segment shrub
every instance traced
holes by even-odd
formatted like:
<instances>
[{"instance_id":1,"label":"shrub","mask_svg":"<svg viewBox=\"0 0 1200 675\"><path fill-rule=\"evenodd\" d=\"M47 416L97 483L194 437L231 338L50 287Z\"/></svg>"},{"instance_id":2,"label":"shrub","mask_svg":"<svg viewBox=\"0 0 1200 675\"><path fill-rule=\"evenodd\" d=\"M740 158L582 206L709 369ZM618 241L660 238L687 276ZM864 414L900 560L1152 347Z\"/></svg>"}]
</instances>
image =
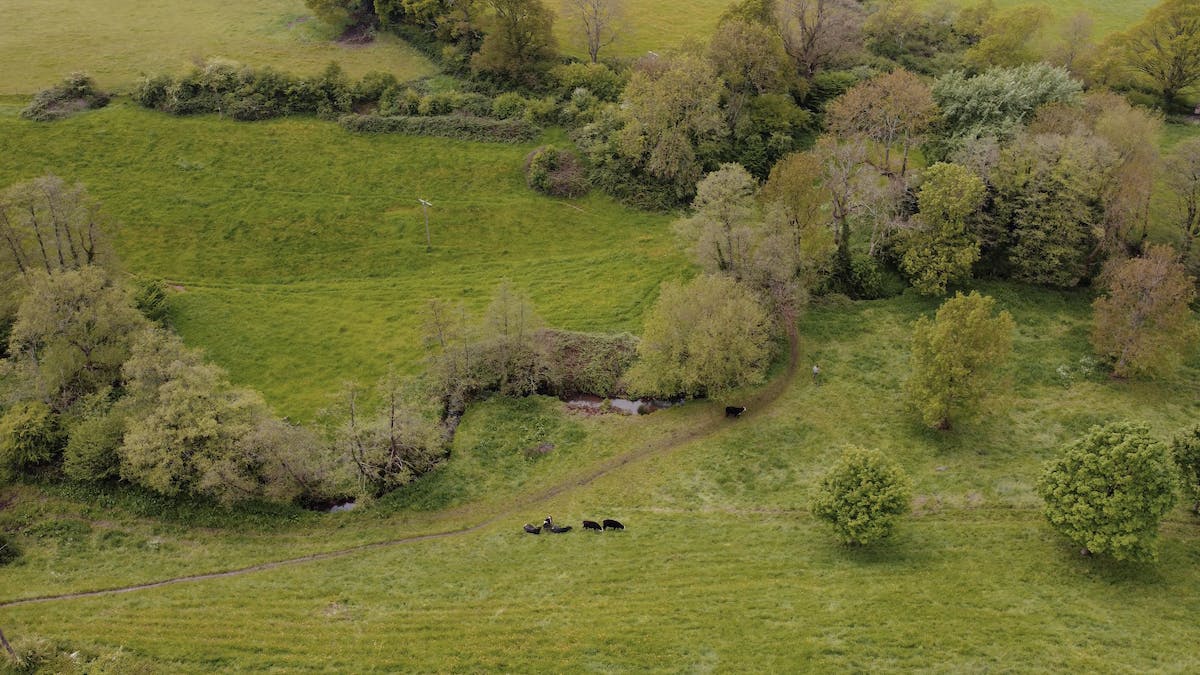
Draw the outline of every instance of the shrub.
<instances>
[{"instance_id":1,"label":"shrub","mask_svg":"<svg viewBox=\"0 0 1200 675\"><path fill-rule=\"evenodd\" d=\"M362 79L351 88L351 97L355 104L379 102L386 91L398 88L399 84L395 76L390 73L377 71L373 71L364 75Z\"/></svg>"},{"instance_id":2,"label":"shrub","mask_svg":"<svg viewBox=\"0 0 1200 675\"><path fill-rule=\"evenodd\" d=\"M577 88L584 88L602 100L612 102L617 101L624 87L624 79L605 65L597 63L572 63L558 66L551 70L551 77L561 97L570 96Z\"/></svg>"},{"instance_id":3,"label":"shrub","mask_svg":"<svg viewBox=\"0 0 1200 675\"><path fill-rule=\"evenodd\" d=\"M552 125L558 123L558 105L557 100L553 97L547 97L540 99L534 99L527 101L526 105L525 118L529 123L540 125Z\"/></svg>"},{"instance_id":4,"label":"shrub","mask_svg":"<svg viewBox=\"0 0 1200 675\"><path fill-rule=\"evenodd\" d=\"M549 329L543 329L534 336L537 348L544 356L540 359L545 365L543 393L560 396L576 393L588 393L606 397L621 394L622 377L636 358L637 338L631 334L601 335Z\"/></svg>"},{"instance_id":5,"label":"shrub","mask_svg":"<svg viewBox=\"0 0 1200 675\"><path fill-rule=\"evenodd\" d=\"M845 450L837 463L822 480L812 501L812 511L815 516L832 524L839 539L848 545L865 545L887 538L893 530L897 517L908 511L911 494L910 481L901 468L889 460L880 451L851 447Z\"/></svg>"},{"instance_id":6,"label":"shrub","mask_svg":"<svg viewBox=\"0 0 1200 675\"><path fill-rule=\"evenodd\" d=\"M512 92L506 92L496 97L493 102L492 111L492 116L498 119L506 119L523 118L526 112L527 104L526 99L519 94Z\"/></svg>"},{"instance_id":7,"label":"shrub","mask_svg":"<svg viewBox=\"0 0 1200 675\"><path fill-rule=\"evenodd\" d=\"M1200 514L1200 425L1178 435L1172 441L1171 446L1173 457L1180 471L1184 488L1187 493L1195 502L1193 508L1196 513Z\"/></svg>"},{"instance_id":8,"label":"shrub","mask_svg":"<svg viewBox=\"0 0 1200 675\"><path fill-rule=\"evenodd\" d=\"M1066 446L1060 458L1047 463L1036 488L1045 501L1045 515L1054 527L1084 549L1084 553L1108 554L1117 560L1154 560L1157 556L1155 545L1160 519L1176 504L1176 469L1166 445L1151 437L1148 427L1138 424L1115 423L1094 427L1082 438Z\"/></svg>"},{"instance_id":9,"label":"shrub","mask_svg":"<svg viewBox=\"0 0 1200 675\"><path fill-rule=\"evenodd\" d=\"M364 115L347 115L339 118L339 124L351 132L362 133L400 133L414 135L446 137L470 141L516 143L532 141L541 132L538 128L522 120L499 120L457 115L427 117Z\"/></svg>"},{"instance_id":10,"label":"shrub","mask_svg":"<svg viewBox=\"0 0 1200 675\"><path fill-rule=\"evenodd\" d=\"M12 539L0 532L0 566L8 564L20 557L21 553Z\"/></svg>"},{"instance_id":11,"label":"shrub","mask_svg":"<svg viewBox=\"0 0 1200 675\"><path fill-rule=\"evenodd\" d=\"M83 110L101 108L109 103L109 95L98 90L92 78L85 73L77 72L70 75L59 84L37 93L29 105L21 111L21 117L36 121L51 121L64 118Z\"/></svg>"},{"instance_id":12,"label":"shrub","mask_svg":"<svg viewBox=\"0 0 1200 675\"><path fill-rule=\"evenodd\" d=\"M48 405L41 402L24 402L10 407L0 419L0 472L9 471L18 471L50 461L60 448L61 439L56 419Z\"/></svg>"},{"instance_id":13,"label":"shrub","mask_svg":"<svg viewBox=\"0 0 1200 675\"><path fill-rule=\"evenodd\" d=\"M164 74L152 77L143 76L135 86L131 94L133 101L143 107L155 109L163 109L168 95L168 89L175 83L171 76Z\"/></svg>"},{"instance_id":14,"label":"shrub","mask_svg":"<svg viewBox=\"0 0 1200 675\"><path fill-rule=\"evenodd\" d=\"M541 146L533 151L526 157L525 166L527 182L530 188L551 196L572 198L586 194L589 188L584 167L575 154L565 150L560 150L552 146Z\"/></svg>"},{"instance_id":15,"label":"shrub","mask_svg":"<svg viewBox=\"0 0 1200 675\"><path fill-rule=\"evenodd\" d=\"M380 98L378 111L380 115L401 115L410 116L418 114L421 98L417 92L410 88L399 89L397 86L384 91Z\"/></svg>"},{"instance_id":16,"label":"shrub","mask_svg":"<svg viewBox=\"0 0 1200 675\"><path fill-rule=\"evenodd\" d=\"M74 480L87 481L100 481L117 475L119 466L118 450L123 436L123 426L121 417L112 413L86 419L74 425L69 431L67 444L64 450L63 469L67 476Z\"/></svg>"}]
</instances>

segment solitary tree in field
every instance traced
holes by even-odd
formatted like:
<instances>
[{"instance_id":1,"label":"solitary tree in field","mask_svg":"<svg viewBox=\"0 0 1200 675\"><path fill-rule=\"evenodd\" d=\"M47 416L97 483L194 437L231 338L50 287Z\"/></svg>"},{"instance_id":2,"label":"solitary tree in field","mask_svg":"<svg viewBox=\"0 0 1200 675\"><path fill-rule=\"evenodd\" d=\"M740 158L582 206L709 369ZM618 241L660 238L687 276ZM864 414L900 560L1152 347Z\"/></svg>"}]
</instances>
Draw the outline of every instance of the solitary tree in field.
<instances>
[{"instance_id":1,"label":"solitary tree in field","mask_svg":"<svg viewBox=\"0 0 1200 675\"><path fill-rule=\"evenodd\" d=\"M1144 256L1119 263L1107 274L1108 294L1095 300L1092 334L1092 343L1097 353L1112 362L1113 376L1121 377L1162 372L1178 361L1181 352L1195 340L1197 334L1190 305L1195 296L1195 281L1188 276L1174 249L1164 244L1151 247Z\"/></svg>"},{"instance_id":2,"label":"solitary tree in field","mask_svg":"<svg viewBox=\"0 0 1200 675\"><path fill-rule=\"evenodd\" d=\"M1200 0L1165 0L1150 11L1144 19L1122 36L1119 41L1126 66L1143 77L1158 90L1167 108L1175 105L1182 90L1200 81Z\"/></svg>"},{"instance_id":3,"label":"solitary tree in field","mask_svg":"<svg viewBox=\"0 0 1200 675\"><path fill-rule=\"evenodd\" d=\"M619 35L623 26L624 4L622 0L564 0L564 15L582 31L591 63L597 63L600 50L614 42Z\"/></svg>"},{"instance_id":4,"label":"solitary tree in field","mask_svg":"<svg viewBox=\"0 0 1200 675\"><path fill-rule=\"evenodd\" d=\"M638 350L639 359L628 375L632 388L641 393L659 395L687 394L693 396L705 395L716 398L737 387L762 382L770 354L767 316L751 292L741 284L726 276L703 275L685 284L665 282L658 300L647 316Z\"/></svg>"},{"instance_id":5,"label":"solitary tree in field","mask_svg":"<svg viewBox=\"0 0 1200 675\"><path fill-rule=\"evenodd\" d=\"M927 425L943 430L951 429L952 419L976 413L995 382L998 372L1011 350L1014 321L1007 311L994 314L995 300L973 292L965 296L959 293L939 308L933 321L923 315L915 324L911 360L912 371L906 389L911 402Z\"/></svg>"},{"instance_id":6,"label":"solitary tree in field","mask_svg":"<svg viewBox=\"0 0 1200 675\"><path fill-rule=\"evenodd\" d=\"M1106 554L1117 560L1154 560L1157 554L1155 546L1160 519L1176 504L1177 473L1167 446L1154 439L1145 425L1113 423L1092 428L1084 437L1066 446L1059 458L1047 464L1037 484L1038 491L1045 501L1045 514L1055 528L1084 549L1083 554Z\"/></svg>"},{"instance_id":7,"label":"solitary tree in field","mask_svg":"<svg viewBox=\"0 0 1200 675\"><path fill-rule=\"evenodd\" d=\"M841 541L849 545L867 545L886 538L891 534L897 518L908 511L911 497L911 482L900 467L886 458L880 451L849 447L822 480L812 501L811 508L815 516L830 523Z\"/></svg>"},{"instance_id":8,"label":"solitary tree in field","mask_svg":"<svg viewBox=\"0 0 1200 675\"><path fill-rule=\"evenodd\" d=\"M901 268L919 292L930 295L944 295L948 283L969 277L972 265L980 258L980 243L976 234L969 228L969 219L978 212L982 204L985 190L982 180L970 170L960 165L939 163L930 167L925 173L918 199L920 212L913 220L912 227L903 239L903 253Z\"/></svg>"},{"instance_id":9,"label":"solitary tree in field","mask_svg":"<svg viewBox=\"0 0 1200 675\"><path fill-rule=\"evenodd\" d=\"M1179 469L1185 491L1194 500L1193 511L1200 515L1200 426L1196 426L1179 434L1172 439L1171 448L1176 464Z\"/></svg>"}]
</instances>

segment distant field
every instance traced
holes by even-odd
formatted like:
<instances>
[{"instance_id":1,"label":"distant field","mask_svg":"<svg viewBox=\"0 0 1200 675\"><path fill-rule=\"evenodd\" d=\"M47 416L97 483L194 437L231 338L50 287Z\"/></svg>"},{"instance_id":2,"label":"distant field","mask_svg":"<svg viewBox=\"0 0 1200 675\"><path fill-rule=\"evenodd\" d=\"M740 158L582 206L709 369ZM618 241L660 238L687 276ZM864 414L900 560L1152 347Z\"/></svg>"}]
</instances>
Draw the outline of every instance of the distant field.
<instances>
[{"instance_id":1,"label":"distant field","mask_svg":"<svg viewBox=\"0 0 1200 675\"><path fill-rule=\"evenodd\" d=\"M637 56L649 51L661 51L677 48L689 40L707 42L720 17L734 0L694 0L684 3L672 2L665 0L624 0L626 11L626 29L606 53L624 56ZM1149 8L1158 3L1154 0L1056 0L1052 2L1030 2L1026 0L996 0L996 6L1001 8L1024 4L1044 4L1061 20L1083 11L1090 13L1095 21L1095 33L1097 37L1123 29L1140 19ZM561 39L570 52L578 56L586 55L586 51L578 42L578 28L560 19L557 29ZM951 0L957 4L976 4L971 0ZM553 5L560 0L547 0Z\"/></svg>"},{"instance_id":2,"label":"distant field","mask_svg":"<svg viewBox=\"0 0 1200 675\"><path fill-rule=\"evenodd\" d=\"M306 118L247 124L210 117L181 119L122 103L52 125L18 121L15 106L0 107L0 154L10 159L0 166L0 186L50 171L85 184L123 225L117 247L130 272L167 278L177 289L172 298L177 326L189 344L203 347L240 382L262 389L282 414L308 419L348 378L372 382L394 364L407 373L421 369L424 307L429 298L462 299L475 311L485 307L498 281L505 277L531 296L550 325L579 330L636 330L661 281L687 273L664 217L628 210L599 195L571 203L538 196L525 186L521 166L528 147L393 136L352 136L331 123ZM427 253L419 198L432 200L433 253Z\"/></svg>"},{"instance_id":3,"label":"distant field","mask_svg":"<svg viewBox=\"0 0 1200 675\"><path fill-rule=\"evenodd\" d=\"M403 80L430 74L435 70L427 60L403 42L387 35L367 47L347 47L332 43L330 31L311 18L302 0L256 0L244 2L213 0L112 0L60 3L47 0L0 0L0 94L33 93L54 83L73 70L85 70L94 76L102 87L124 89L133 84L141 73L179 72L203 57L221 57L260 66L270 65L285 71L305 74L319 72L329 61L337 61L355 77L371 70L387 70Z\"/></svg>"}]
</instances>

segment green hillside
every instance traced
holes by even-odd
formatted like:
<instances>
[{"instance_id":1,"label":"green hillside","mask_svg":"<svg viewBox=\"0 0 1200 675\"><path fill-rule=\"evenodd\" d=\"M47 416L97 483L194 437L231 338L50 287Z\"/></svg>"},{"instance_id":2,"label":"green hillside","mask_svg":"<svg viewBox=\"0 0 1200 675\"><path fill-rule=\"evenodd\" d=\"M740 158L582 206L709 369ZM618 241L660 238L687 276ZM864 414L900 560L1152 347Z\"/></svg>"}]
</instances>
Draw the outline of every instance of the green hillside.
<instances>
[{"instance_id":1,"label":"green hillside","mask_svg":"<svg viewBox=\"0 0 1200 675\"><path fill-rule=\"evenodd\" d=\"M549 325L576 330L637 331L643 309L656 296L659 283L688 273L663 216L634 212L598 195L574 203L542 197L525 187L521 159L533 148L394 136L354 136L325 121L296 119L250 124L207 117L181 119L120 104L48 126L19 120L12 105L0 117L0 153L24 159L0 167L0 183L7 184L52 171L71 181L83 181L121 225L116 248L129 272L169 280L177 328L189 343L202 347L238 381L261 389L282 414L305 419L327 404L344 379L372 382L394 365L409 373L417 371L424 353L423 310L429 299L460 300L481 311L502 277L529 293ZM418 198L430 199L433 251L426 254L424 224Z\"/></svg>"}]
</instances>

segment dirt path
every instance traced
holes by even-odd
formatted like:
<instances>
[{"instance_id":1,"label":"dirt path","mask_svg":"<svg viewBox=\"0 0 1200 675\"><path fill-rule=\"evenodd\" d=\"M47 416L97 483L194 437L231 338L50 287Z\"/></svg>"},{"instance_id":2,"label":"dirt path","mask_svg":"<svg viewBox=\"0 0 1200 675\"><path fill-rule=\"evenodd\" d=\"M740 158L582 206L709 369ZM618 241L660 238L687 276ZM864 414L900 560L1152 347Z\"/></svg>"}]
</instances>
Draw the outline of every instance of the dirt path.
<instances>
[{"instance_id":1,"label":"dirt path","mask_svg":"<svg viewBox=\"0 0 1200 675\"><path fill-rule=\"evenodd\" d=\"M225 571L183 576L135 585L90 591L36 597L0 602L0 608L31 604L134 592L184 583L237 576L299 564L343 557L359 552L458 536L482 530L502 520L511 518L520 511L567 492L586 486L626 465L654 456L665 455L687 444L726 429L729 423L722 417L680 433L673 434L632 452L607 460L585 475L560 483L541 492L521 498L500 513L468 527L359 545L347 548L257 564ZM786 374L772 382L747 402L745 417L752 418L775 402L793 382L798 369L799 355L799 338L793 326L788 334L789 352Z\"/></svg>"}]
</instances>

